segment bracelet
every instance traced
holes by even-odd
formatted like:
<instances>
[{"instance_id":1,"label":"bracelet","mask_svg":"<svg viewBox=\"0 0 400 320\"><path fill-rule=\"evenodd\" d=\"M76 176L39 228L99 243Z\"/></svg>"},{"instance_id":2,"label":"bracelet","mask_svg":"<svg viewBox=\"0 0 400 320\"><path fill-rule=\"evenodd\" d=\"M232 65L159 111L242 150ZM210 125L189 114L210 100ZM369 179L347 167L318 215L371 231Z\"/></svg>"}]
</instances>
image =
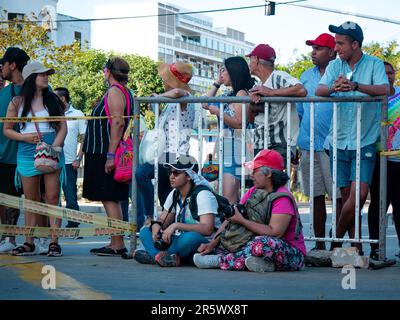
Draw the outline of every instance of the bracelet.
<instances>
[{"instance_id":1,"label":"bracelet","mask_svg":"<svg viewBox=\"0 0 400 320\"><path fill-rule=\"evenodd\" d=\"M113 160L115 157L115 153L112 153L108 152L106 158L107 156L107 160Z\"/></svg>"},{"instance_id":2,"label":"bracelet","mask_svg":"<svg viewBox=\"0 0 400 320\"><path fill-rule=\"evenodd\" d=\"M215 82L214 81L213 86L215 86L218 90L221 86L221 84L219 84Z\"/></svg>"}]
</instances>

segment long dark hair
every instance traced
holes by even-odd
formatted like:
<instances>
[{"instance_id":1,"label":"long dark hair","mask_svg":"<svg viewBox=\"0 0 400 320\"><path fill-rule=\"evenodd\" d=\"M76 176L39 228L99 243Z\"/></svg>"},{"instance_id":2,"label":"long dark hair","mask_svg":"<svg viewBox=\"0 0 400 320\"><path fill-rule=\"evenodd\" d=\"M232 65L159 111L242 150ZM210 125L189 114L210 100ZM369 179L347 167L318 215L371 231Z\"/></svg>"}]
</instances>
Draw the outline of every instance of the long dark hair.
<instances>
[{"instance_id":1,"label":"long dark hair","mask_svg":"<svg viewBox=\"0 0 400 320\"><path fill-rule=\"evenodd\" d=\"M26 117L31 110L32 102L36 89L36 79L38 74L34 73L25 80L21 90L21 95L23 99L23 104L22 117ZM43 98L43 103L48 112L50 116L64 116L64 109L63 105L61 101L56 94L50 91L48 87L42 90ZM55 129L57 129L59 122L51 122L50 125ZM25 127L25 122L20 124L21 129Z\"/></svg>"},{"instance_id":2,"label":"long dark hair","mask_svg":"<svg viewBox=\"0 0 400 320\"><path fill-rule=\"evenodd\" d=\"M233 91L231 95L236 95L238 91L243 90L247 90L253 87L255 83L255 79L251 77L249 68L247 63L244 58L237 56L228 58L224 61L224 63L230 77Z\"/></svg>"}]
</instances>

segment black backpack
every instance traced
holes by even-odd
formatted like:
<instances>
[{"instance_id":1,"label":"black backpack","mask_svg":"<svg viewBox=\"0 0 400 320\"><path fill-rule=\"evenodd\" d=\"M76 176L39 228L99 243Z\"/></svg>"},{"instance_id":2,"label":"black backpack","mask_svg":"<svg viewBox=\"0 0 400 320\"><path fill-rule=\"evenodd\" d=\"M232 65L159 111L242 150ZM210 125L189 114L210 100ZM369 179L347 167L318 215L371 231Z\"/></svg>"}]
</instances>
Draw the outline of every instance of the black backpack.
<instances>
[{"instance_id":1,"label":"black backpack","mask_svg":"<svg viewBox=\"0 0 400 320\"><path fill-rule=\"evenodd\" d=\"M224 216L223 211L224 207L230 206L229 201L224 197L216 193L210 188L204 185L199 185L192 188L187 197L189 200L189 207L193 220L199 221L197 201L197 195L202 191L206 190L212 193L215 197L217 201L218 205L218 217L222 220ZM172 208L176 206L179 196L179 191L175 189L173 196L173 203L171 206Z\"/></svg>"}]
</instances>

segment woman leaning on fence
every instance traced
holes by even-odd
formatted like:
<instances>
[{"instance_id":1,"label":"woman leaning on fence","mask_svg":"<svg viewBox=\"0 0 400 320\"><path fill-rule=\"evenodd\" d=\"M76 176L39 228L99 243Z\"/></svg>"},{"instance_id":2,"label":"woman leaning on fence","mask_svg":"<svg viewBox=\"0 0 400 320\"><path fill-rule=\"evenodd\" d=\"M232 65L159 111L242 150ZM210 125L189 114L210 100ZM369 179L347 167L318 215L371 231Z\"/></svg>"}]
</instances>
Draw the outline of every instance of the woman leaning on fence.
<instances>
[{"instance_id":1,"label":"woman leaning on fence","mask_svg":"<svg viewBox=\"0 0 400 320\"><path fill-rule=\"evenodd\" d=\"M223 110L224 132L223 163L223 195L232 203L237 203L239 199L240 176L241 168L241 145L240 130L242 127L242 103L225 103L221 109L217 106L209 104L203 104L203 108L207 110L218 117L218 122L220 118L220 111ZM217 92L220 85L223 84L232 88L232 90L222 96L248 96L248 90L253 87L255 80L251 76L247 62L241 57L231 57L225 60L224 65L219 71L219 78L207 94L209 96L214 96ZM246 114L248 109L246 105Z\"/></svg>"},{"instance_id":2,"label":"woman leaning on fence","mask_svg":"<svg viewBox=\"0 0 400 320\"><path fill-rule=\"evenodd\" d=\"M13 123L5 123L4 128L4 135L10 139L18 141L17 165L16 174L16 185L21 180L26 200L41 201L40 178L44 179L45 189L45 202L52 205L58 205L60 198L60 188L64 175L64 159L62 148L67 131L66 121L56 122L42 121L44 122L21 122L17 131ZM22 74L24 81L20 96L14 98L8 106L7 117L35 117L64 116L64 110L61 102L57 96L49 90L48 76L54 73L53 69L47 68L39 62L32 62L24 67ZM45 173L34 159L37 152L37 145L41 140L48 144L48 149L44 149L41 157L44 161L48 160L54 164L53 171ZM34 245L34 237L26 237L26 242L12 251L12 255L29 255L38 254L38 248ZM47 227L47 221L45 217L25 210L25 225ZM47 256L61 256L61 248L58 243L58 237L53 237L48 249ZM61 219L50 218L50 227L60 227ZM59 160L52 162L55 158Z\"/></svg>"},{"instance_id":3,"label":"woman leaning on fence","mask_svg":"<svg viewBox=\"0 0 400 320\"><path fill-rule=\"evenodd\" d=\"M93 201L100 201L103 203L107 216L115 219L122 220L122 213L120 201L128 200L129 190L129 184L118 183L114 179L114 174L115 166L114 162L115 154L118 145L128 124L128 119L121 117L128 114L128 102L126 97L130 98L130 114L132 114L133 98L130 90L126 87L128 80L128 75L130 68L128 63L122 58L115 57L108 60L104 69L104 78L109 88L101 100L92 110L92 116L106 116L109 114L114 118L110 119L103 118L89 121L87 127L83 148L85 155L84 175L83 186L83 197ZM118 256L128 251L125 247L122 234L117 236L111 236L111 241L109 245L99 248L91 249L90 252L101 256Z\"/></svg>"}]
</instances>

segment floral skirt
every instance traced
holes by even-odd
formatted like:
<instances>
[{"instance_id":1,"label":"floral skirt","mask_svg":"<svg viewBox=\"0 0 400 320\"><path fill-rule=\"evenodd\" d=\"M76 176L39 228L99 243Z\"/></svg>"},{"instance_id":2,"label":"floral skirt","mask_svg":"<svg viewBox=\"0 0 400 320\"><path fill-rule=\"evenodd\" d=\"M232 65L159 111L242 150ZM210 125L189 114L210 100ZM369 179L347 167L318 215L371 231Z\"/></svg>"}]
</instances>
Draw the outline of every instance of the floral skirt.
<instances>
[{"instance_id":1,"label":"floral skirt","mask_svg":"<svg viewBox=\"0 0 400 320\"><path fill-rule=\"evenodd\" d=\"M293 247L283 240L275 237L265 236L257 236L252 240L240 251L234 253L230 253L227 250L217 249L217 253L221 256L220 268L223 270L236 270L240 271L245 269L245 259L250 256L263 257L267 261L274 262L276 266L276 271L296 271L301 270L304 266L304 256L302 252L296 248Z\"/></svg>"}]
</instances>

